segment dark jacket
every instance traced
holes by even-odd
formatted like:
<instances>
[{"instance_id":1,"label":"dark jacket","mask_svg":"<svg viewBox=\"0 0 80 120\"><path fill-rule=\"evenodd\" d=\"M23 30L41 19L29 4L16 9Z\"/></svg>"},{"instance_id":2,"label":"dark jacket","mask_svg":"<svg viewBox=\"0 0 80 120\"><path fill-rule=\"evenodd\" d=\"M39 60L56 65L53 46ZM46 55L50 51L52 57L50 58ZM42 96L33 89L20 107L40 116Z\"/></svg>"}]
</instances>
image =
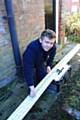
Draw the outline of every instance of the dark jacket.
<instances>
[{"instance_id":1,"label":"dark jacket","mask_svg":"<svg viewBox=\"0 0 80 120\"><path fill-rule=\"evenodd\" d=\"M51 66L52 64L52 62L56 52L56 45L54 44L53 46L48 52L44 51L42 47L40 41L39 43L39 39L36 40L32 41L28 46L23 55L23 59L24 73L25 79L28 85L29 86L34 85L34 76L33 78L34 74L34 69L38 69L40 65L44 64L45 62L47 66Z\"/></svg>"}]
</instances>

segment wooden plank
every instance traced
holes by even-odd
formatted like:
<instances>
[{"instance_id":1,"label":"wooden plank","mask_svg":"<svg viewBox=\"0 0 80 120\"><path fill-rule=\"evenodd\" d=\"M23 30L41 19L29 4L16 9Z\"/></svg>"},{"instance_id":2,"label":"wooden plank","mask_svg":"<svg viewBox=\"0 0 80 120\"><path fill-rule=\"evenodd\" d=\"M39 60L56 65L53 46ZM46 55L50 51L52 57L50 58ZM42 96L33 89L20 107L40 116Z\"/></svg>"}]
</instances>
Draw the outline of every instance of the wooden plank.
<instances>
[{"instance_id":1,"label":"wooden plank","mask_svg":"<svg viewBox=\"0 0 80 120\"><path fill-rule=\"evenodd\" d=\"M60 81L61 79L68 70L70 69L71 65L67 65L67 63L64 67L63 69L62 67L62 70L59 75L57 72L58 76L57 74L55 79L53 80L55 81Z\"/></svg>"},{"instance_id":2,"label":"wooden plank","mask_svg":"<svg viewBox=\"0 0 80 120\"><path fill-rule=\"evenodd\" d=\"M79 56L80 56L80 53L76 54Z\"/></svg>"},{"instance_id":3,"label":"wooden plank","mask_svg":"<svg viewBox=\"0 0 80 120\"><path fill-rule=\"evenodd\" d=\"M11 115L7 120L22 120L25 116L30 110L33 106L43 93L53 80L55 80L57 73L56 74L57 69L61 70L71 59L78 51L80 48L80 44L77 45L63 58L51 71L47 76L46 74L46 77L39 83L35 89L36 89L36 96L32 98L28 95L25 99L19 106Z\"/></svg>"}]
</instances>

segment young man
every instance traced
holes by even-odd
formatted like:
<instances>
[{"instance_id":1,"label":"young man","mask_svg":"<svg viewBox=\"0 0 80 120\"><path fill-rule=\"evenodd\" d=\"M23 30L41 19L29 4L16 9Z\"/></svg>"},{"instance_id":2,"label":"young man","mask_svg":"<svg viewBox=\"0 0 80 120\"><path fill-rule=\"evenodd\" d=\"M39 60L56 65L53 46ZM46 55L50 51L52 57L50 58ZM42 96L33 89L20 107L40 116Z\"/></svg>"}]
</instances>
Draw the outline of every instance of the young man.
<instances>
[{"instance_id":1,"label":"young man","mask_svg":"<svg viewBox=\"0 0 80 120\"><path fill-rule=\"evenodd\" d=\"M39 39L33 41L28 45L26 50L25 51L23 55L23 60L24 72L24 76L29 88L30 92L30 94L29 92L30 96L32 96L32 97L36 95L35 87L40 81L41 80L45 77L45 75L51 71L52 63L53 60L56 53L56 46L55 44L56 36L55 32L49 29L44 30L41 34L40 38L37 38Z\"/></svg>"}]
</instances>

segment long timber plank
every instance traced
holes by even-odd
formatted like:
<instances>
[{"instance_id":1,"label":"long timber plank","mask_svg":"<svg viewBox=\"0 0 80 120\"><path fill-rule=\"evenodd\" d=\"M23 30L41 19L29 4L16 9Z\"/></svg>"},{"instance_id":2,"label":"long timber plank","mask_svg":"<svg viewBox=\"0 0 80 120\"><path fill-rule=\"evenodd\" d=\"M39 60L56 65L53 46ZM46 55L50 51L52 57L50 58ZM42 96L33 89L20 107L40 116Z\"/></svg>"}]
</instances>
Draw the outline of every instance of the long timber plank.
<instances>
[{"instance_id":1,"label":"long timber plank","mask_svg":"<svg viewBox=\"0 0 80 120\"><path fill-rule=\"evenodd\" d=\"M57 69L61 70L74 56L80 49L80 44L77 44L63 59L54 67L48 75L46 75L46 77L39 83L35 89L36 89L36 96L34 97L33 98L28 95L24 100L16 109L7 120L22 120L25 116L30 110L40 97L50 84L54 79L55 81L57 76L58 78L58 75L56 71Z\"/></svg>"}]
</instances>

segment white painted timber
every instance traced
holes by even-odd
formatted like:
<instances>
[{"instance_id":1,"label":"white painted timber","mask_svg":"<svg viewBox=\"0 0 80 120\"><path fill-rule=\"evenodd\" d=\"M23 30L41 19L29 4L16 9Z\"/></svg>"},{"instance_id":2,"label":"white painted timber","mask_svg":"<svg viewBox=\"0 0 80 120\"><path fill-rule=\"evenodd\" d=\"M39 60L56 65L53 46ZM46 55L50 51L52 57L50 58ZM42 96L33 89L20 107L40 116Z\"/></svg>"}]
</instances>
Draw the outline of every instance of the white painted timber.
<instances>
[{"instance_id":1,"label":"white painted timber","mask_svg":"<svg viewBox=\"0 0 80 120\"><path fill-rule=\"evenodd\" d=\"M80 53L76 54L79 56L80 56Z\"/></svg>"},{"instance_id":2,"label":"white painted timber","mask_svg":"<svg viewBox=\"0 0 80 120\"><path fill-rule=\"evenodd\" d=\"M68 70L70 69L71 65L67 65L67 63L62 69L62 70L59 75L56 75L56 79L55 77L54 81L60 81L61 79Z\"/></svg>"},{"instance_id":3,"label":"white painted timber","mask_svg":"<svg viewBox=\"0 0 80 120\"><path fill-rule=\"evenodd\" d=\"M58 38L59 32L58 34L59 30L59 0L56 0L56 43L58 43Z\"/></svg>"},{"instance_id":4,"label":"white painted timber","mask_svg":"<svg viewBox=\"0 0 80 120\"><path fill-rule=\"evenodd\" d=\"M19 106L11 115L7 120L22 120L25 116L30 110L36 102L47 88L53 80L55 80L58 74L56 72L57 69L61 70L72 58L78 51L79 49L80 51L80 44L77 44L63 59L53 68L49 74L47 74L45 78L39 83L35 89L36 89L36 96L34 97L33 98L28 95L24 100Z\"/></svg>"}]
</instances>

